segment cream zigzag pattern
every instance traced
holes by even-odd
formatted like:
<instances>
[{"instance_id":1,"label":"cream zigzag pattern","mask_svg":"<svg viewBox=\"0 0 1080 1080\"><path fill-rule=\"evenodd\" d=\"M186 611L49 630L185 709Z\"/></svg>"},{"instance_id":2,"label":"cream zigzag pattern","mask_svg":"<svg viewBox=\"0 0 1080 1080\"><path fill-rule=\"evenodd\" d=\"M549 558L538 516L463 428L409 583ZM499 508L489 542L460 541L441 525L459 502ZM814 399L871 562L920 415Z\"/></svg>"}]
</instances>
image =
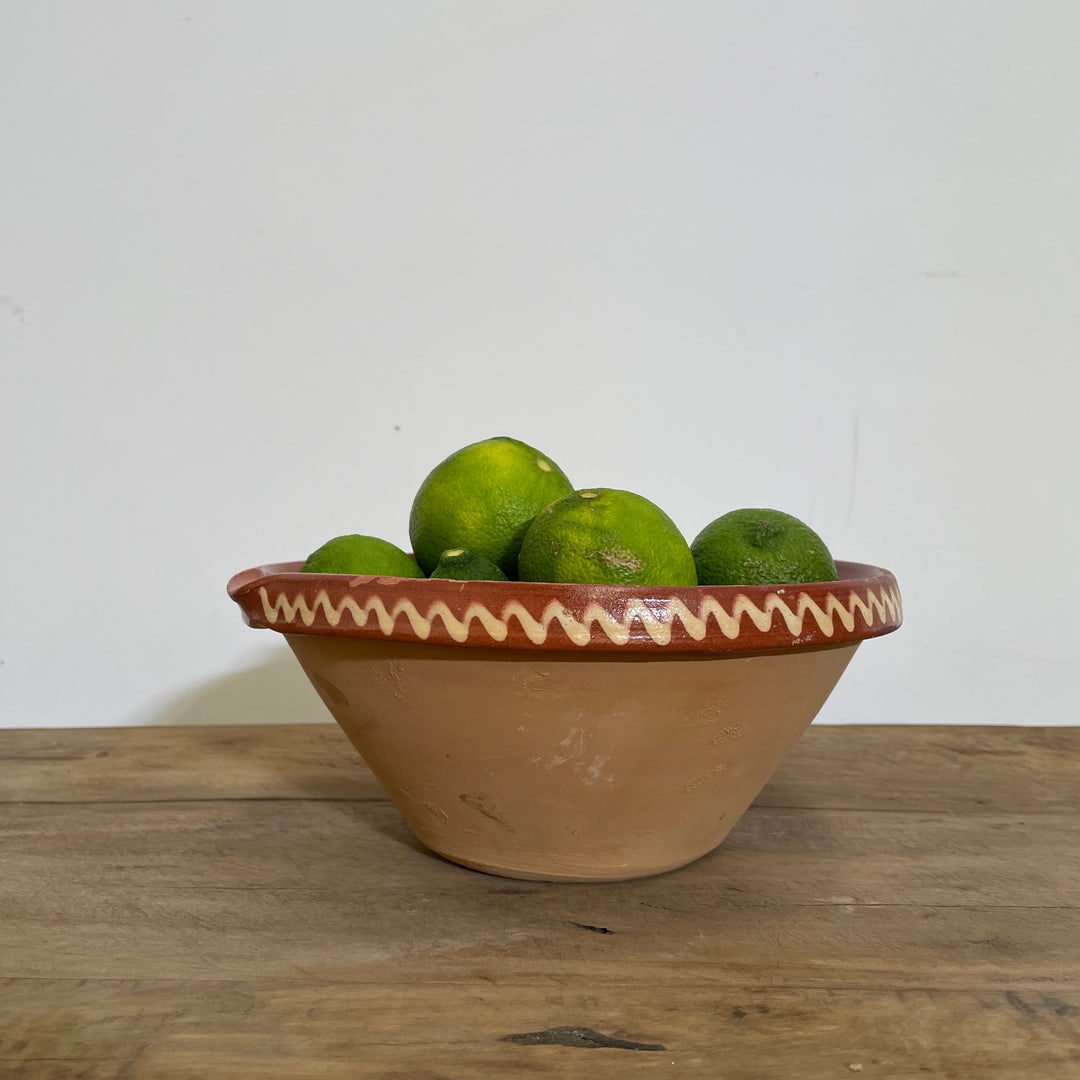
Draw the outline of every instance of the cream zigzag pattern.
<instances>
[{"instance_id":1,"label":"cream zigzag pattern","mask_svg":"<svg viewBox=\"0 0 1080 1080\"><path fill-rule=\"evenodd\" d=\"M401 599L389 609L376 593L362 605L348 595L335 607L321 588L310 605L302 592L290 600L281 592L272 603L265 587L258 588L263 611L268 624L301 622L311 628L320 610L330 627L337 627L346 613L358 629L376 621L382 633L389 637L400 615L404 615L417 639L429 638L435 619L440 619L454 642L466 641L472 621L477 621L492 640L500 643L507 638L510 619L517 619L529 640L538 645L545 643L552 623L560 624L573 644L584 646L591 640L593 624L600 628L612 644L625 645L630 639L632 622L639 621L655 645L669 644L675 619L679 620L693 641L704 640L712 617L725 637L733 641L743 632L743 615L758 632L768 633L777 613L795 639L802 635L808 614L824 637L833 637L837 619L848 633L854 630L858 613L867 627L899 621L902 610L898 589L883 587L878 595L869 588L865 600L852 590L846 604L830 592L823 608L805 593L801 593L793 610L779 594L769 592L762 607L740 594L729 612L713 597L705 597L695 615L678 597L651 606L639 600L628 601L622 621L615 619L597 603L588 606L578 621L559 600L551 600L538 621L517 601L508 602L497 617L483 604L472 602L459 619L442 600L433 602L423 616L411 600Z\"/></svg>"}]
</instances>

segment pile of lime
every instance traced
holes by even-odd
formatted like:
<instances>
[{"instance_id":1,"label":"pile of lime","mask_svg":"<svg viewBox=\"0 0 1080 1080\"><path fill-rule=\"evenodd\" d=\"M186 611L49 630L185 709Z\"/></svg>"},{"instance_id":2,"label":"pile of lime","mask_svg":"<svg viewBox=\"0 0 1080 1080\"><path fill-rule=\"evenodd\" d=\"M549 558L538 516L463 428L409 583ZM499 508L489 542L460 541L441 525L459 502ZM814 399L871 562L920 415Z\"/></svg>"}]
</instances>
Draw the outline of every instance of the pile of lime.
<instances>
[{"instance_id":1,"label":"pile of lime","mask_svg":"<svg viewBox=\"0 0 1080 1080\"><path fill-rule=\"evenodd\" d=\"M305 572L420 578L662 586L792 584L836 580L836 566L825 544L808 525L779 509L735 508L710 522L689 545L671 518L659 506L631 491L600 487L576 489L551 457L514 438L497 437L470 444L450 455L430 472L415 495L408 524L413 555L378 537L354 533L335 537L313 552L302 567Z\"/></svg>"}]
</instances>

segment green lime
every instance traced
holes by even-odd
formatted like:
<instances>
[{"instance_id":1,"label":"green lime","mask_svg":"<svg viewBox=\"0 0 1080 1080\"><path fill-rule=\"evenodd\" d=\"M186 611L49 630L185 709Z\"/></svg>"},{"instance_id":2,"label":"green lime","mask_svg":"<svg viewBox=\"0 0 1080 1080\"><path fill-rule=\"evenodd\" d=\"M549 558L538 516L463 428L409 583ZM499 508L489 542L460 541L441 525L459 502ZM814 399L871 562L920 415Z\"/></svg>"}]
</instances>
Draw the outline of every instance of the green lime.
<instances>
[{"instance_id":1,"label":"green lime","mask_svg":"<svg viewBox=\"0 0 1080 1080\"><path fill-rule=\"evenodd\" d=\"M422 570L406 552L385 540L365 535L351 534L336 537L328 541L311 554L302 567L302 572L362 575L393 576L407 578L420 578L424 576Z\"/></svg>"},{"instance_id":2,"label":"green lime","mask_svg":"<svg viewBox=\"0 0 1080 1080\"><path fill-rule=\"evenodd\" d=\"M443 552L437 565L428 577L467 581L490 580L507 581L507 577L493 562L468 550L459 548L447 550Z\"/></svg>"},{"instance_id":3,"label":"green lime","mask_svg":"<svg viewBox=\"0 0 1080 1080\"><path fill-rule=\"evenodd\" d=\"M549 503L573 490L569 480L552 460L531 446L513 438L499 437L478 442L460 449L436 466L423 482L415 496L410 515L409 534L418 563L427 574L435 568L444 549L464 548L495 563L510 578L517 577L517 557L524 534L533 517Z\"/></svg>"},{"instance_id":4,"label":"green lime","mask_svg":"<svg viewBox=\"0 0 1080 1080\"><path fill-rule=\"evenodd\" d=\"M520 579L528 581L636 585L692 586L697 583L692 555L686 541L670 518L657 506L640 495L617 489L597 488L573 492L540 511L526 533L519 558Z\"/></svg>"},{"instance_id":5,"label":"green lime","mask_svg":"<svg viewBox=\"0 0 1080 1080\"><path fill-rule=\"evenodd\" d=\"M791 515L774 509L745 508L732 511L714 520L699 533L691 546L700 585L756 585L789 584L837 580L835 564L824 542L809 526Z\"/></svg>"}]
</instances>

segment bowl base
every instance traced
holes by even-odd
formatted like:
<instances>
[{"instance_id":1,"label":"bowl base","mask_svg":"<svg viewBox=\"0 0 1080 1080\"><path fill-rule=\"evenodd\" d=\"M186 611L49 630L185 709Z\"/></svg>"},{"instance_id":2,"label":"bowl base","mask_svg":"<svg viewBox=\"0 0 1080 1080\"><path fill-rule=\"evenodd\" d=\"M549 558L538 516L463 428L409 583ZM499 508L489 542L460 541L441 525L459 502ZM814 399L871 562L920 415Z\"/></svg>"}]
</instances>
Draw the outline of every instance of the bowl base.
<instances>
[{"instance_id":1,"label":"bowl base","mask_svg":"<svg viewBox=\"0 0 1080 1080\"><path fill-rule=\"evenodd\" d=\"M653 867L631 866L596 868L583 867L576 870L569 868L564 873L554 869L534 870L492 864L443 852L434 851L442 858L468 869L509 879L558 883L599 883L625 881L656 876L677 870L710 855L711 851Z\"/></svg>"}]
</instances>

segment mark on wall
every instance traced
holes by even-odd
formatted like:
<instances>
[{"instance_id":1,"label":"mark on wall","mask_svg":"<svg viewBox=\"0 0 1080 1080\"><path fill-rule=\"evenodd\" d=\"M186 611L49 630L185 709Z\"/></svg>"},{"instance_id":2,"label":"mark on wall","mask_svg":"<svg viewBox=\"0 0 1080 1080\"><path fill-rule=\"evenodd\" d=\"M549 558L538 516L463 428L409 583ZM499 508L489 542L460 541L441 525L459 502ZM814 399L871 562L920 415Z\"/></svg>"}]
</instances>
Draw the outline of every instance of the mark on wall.
<instances>
[{"instance_id":1,"label":"mark on wall","mask_svg":"<svg viewBox=\"0 0 1080 1080\"><path fill-rule=\"evenodd\" d=\"M860 442L860 415L857 410L853 415L852 422L852 461L845 525L850 526L856 499Z\"/></svg>"}]
</instances>

